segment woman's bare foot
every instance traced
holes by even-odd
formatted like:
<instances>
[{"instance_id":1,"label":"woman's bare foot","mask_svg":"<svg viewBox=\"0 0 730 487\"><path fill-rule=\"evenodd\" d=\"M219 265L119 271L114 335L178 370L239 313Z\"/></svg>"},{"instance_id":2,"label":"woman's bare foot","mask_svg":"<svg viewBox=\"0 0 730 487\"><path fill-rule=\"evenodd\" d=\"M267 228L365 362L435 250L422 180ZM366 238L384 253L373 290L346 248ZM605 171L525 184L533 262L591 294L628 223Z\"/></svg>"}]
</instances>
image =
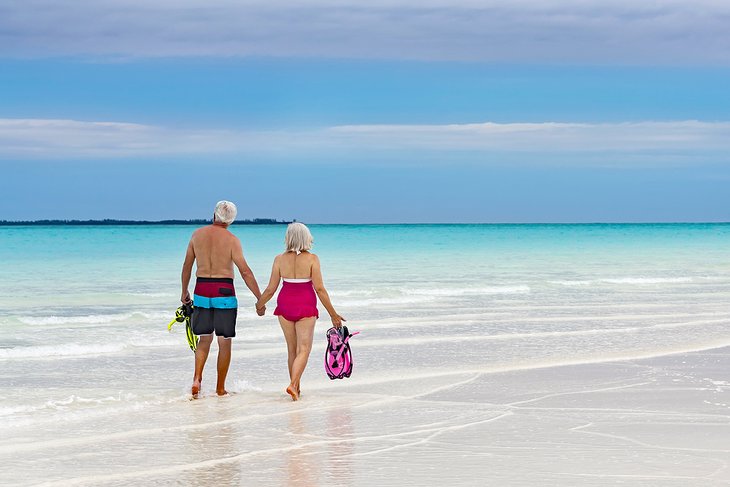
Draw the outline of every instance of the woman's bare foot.
<instances>
[{"instance_id":1,"label":"woman's bare foot","mask_svg":"<svg viewBox=\"0 0 730 487\"><path fill-rule=\"evenodd\" d=\"M201 385L199 380L194 380L194 381L191 388L191 392L193 399L197 399L199 394Z\"/></svg>"},{"instance_id":2,"label":"woman's bare foot","mask_svg":"<svg viewBox=\"0 0 730 487\"><path fill-rule=\"evenodd\" d=\"M216 392L218 396L226 396L230 394L224 389L219 389L221 390L217 390Z\"/></svg>"},{"instance_id":3,"label":"woman's bare foot","mask_svg":"<svg viewBox=\"0 0 730 487\"><path fill-rule=\"evenodd\" d=\"M286 392L292 397L292 401L296 401L299 399L299 395L297 391L296 392L292 386L288 386L286 389Z\"/></svg>"}]
</instances>

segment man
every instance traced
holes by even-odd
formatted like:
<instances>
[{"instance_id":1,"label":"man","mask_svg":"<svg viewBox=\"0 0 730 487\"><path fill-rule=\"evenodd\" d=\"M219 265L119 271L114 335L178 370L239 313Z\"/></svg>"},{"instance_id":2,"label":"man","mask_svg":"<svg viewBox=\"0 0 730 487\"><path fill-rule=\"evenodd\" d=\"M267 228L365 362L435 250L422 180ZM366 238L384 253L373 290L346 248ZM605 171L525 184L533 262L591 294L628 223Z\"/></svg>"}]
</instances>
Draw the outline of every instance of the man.
<instances>
[{"instance_id":1,"label":"man","mask_svg":"<svg viewBox=\"0 0 730 487\"><path fill-rule=\"evenodd\" d=\"M209 353L214 333L218 338L217 382L216 391L219 396L226 395L225 382L231 359L231 340L235 335L235 330L238 304L233 283L234 272L233 265L237 267L246 285L257 300L261 295L257 282L250 268L244 258L240 241L227 228L234 220L237 213L236 205L228 201L221 201L216 204L212 224L194 231L189 243L182 269L182 289L181 302L188 303L191 298L188 290L194 261L197 265L193 315L191 321L193 334L201 336L195 353L195 371L191 391L193 398L197 398L201 387L203 370Z\"/></svg>"}]
</instances>

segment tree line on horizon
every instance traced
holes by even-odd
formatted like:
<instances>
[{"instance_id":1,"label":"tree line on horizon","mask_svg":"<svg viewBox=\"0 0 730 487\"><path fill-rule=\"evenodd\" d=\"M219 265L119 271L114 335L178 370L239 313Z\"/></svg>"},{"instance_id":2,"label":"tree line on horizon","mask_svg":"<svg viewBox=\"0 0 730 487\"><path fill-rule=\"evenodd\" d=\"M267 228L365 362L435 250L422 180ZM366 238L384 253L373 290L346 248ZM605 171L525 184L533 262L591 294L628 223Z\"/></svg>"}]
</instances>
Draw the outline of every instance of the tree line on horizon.
<instances>
[{"instance_id":1,"label":"tree line on horizon","mask_svg":"<svg viewBox=\"0 0 730 487\"><path fill-rule=\"evenodd\" d=\"M44 226L57 225L203 225L211 223L211 219L175 219L154 221L144 220L125 220L113 219L91 220L73 220L51 219L46 219L42 220L28 220L24 221L0 220L0 226L20 226L35 225ZM232 225L282 224L288 224L293 222L281 220L265 218L235 220Z\"/></svg>"}]
</instances>

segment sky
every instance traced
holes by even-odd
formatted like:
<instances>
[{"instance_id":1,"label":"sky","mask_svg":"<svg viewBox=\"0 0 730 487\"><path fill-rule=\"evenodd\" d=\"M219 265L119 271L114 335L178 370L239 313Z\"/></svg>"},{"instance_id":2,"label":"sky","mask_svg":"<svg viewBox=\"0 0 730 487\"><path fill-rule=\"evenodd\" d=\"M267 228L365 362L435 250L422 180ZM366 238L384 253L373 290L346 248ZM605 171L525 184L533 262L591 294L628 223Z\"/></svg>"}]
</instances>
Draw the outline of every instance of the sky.
<instances>
[{"instance_id":1,"label":"sky","mask_svg":"<svg viewBox=\"0 0 730 487\"><path fill-rule=\"evenodd\" d=\"M217 200L230 199L238 205L240 218L295 219L310 223L609 222L730 221L730 3L714 0L681 1L575 0L450 0L294 1L190 0L0 1L0 220L121 218L132 219L208 218Z\"/></svg>"}]
</instances>

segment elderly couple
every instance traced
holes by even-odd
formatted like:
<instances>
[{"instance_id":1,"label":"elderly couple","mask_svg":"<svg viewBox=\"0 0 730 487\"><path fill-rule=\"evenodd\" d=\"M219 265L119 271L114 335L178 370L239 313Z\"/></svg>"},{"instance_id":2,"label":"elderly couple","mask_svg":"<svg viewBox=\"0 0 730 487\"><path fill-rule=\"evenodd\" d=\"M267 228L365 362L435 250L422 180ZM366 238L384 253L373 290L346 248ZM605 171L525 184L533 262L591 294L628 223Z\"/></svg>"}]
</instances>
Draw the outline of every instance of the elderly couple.
<instances>
[{"instance_id":1,"label":"elderly couple","mask_svg":"<svg viewBox=\"0 0 730 487\"><path fill-rule=\"evenodd\" d=\"M283 284L274 313L278 318L287 343L290 383L285 390L295 402L299 398L301 377L307 364L312 345L315 322L318 317L317 296L329 314L333 325L339 329L345 319L336 312L324 286L318 257L310 252L313 241L309 228L299 222L288 225L285 238L285 251L274 259L270 280L264 292L260 292L257 282L244 257L239 239L227 229L237 215L236 205L227 201L221 201L216 204L212 224L194 231L188 246L182 270L182 303L188 303L191 299L188 289L192 273L193 263L197 264L192 325L194 334L200 336L195 356L195 368L191 393L196 399L200 391L203 371L215 333L218 338L219 353L217 363L218 374L216 391L218 395L226 395L225 382L231 359L231 338L234 338L238 304L233 283L233 264L237 267L246 285L257 299L256 308L259 317L265 314L266 304L273 296L283 279Z\"/></svg>"}]
</instances>

